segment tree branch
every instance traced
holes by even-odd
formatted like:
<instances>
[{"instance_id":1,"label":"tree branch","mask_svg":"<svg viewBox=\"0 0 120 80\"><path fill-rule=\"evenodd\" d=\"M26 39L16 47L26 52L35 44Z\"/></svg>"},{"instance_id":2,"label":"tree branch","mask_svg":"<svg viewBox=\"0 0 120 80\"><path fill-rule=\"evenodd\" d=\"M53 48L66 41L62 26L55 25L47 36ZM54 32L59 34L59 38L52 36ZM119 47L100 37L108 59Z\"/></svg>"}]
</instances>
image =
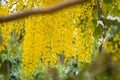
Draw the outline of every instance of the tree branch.
<instances>
[{"instance_id":1,"label":"tree branch","mask_svg":"<svg viewBox=\"0 0 120 80\"><path fill-rule=\"evenodd\" d=\"M115 64L111 64L113 63L109 64L109 66L103 66L98 68L91 72L89 77L84 78L83 80L90 80L94 79L97 75L108 70L109 69L111 69L115 67Z\"/></svg>"},{"instance_id":2,"label":"tree branch","mask_svg":"<svg viewBox=\"0 0 120 80\"><path fill-rule=\"evenodd\" d=\"M68 7L72 6L76 4L80 4L81 2L81 4L89 0L67 0L69 1L64 1L62 2L49 7L43 8L39 8L31 9L23 10L22 12L18 13L5 16L0 16L0 23L5 22L11 21L22 18L32 15L37 14L47 14L55 12Z\"/></svg>"}]
</instances>

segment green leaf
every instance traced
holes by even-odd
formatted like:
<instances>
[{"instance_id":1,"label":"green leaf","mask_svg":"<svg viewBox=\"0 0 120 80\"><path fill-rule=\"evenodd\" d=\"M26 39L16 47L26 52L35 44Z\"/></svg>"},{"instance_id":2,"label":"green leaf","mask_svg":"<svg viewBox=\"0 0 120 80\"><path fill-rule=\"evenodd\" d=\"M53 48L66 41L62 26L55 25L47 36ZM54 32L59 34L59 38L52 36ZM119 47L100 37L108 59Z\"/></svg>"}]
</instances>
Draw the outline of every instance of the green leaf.
<instances>
[{"instance_id":1,"label":"green leaf","mask_svg":"<svg viewBox=\"0 0 120 80\"><path fill-rule=\"evenodd\" d=\"M109 26L107 27L113 26L117 26L119 32L120 30L120 22L117 20L104 19L106 24Z\"/></svg>"},{"instance_id":2,"label":"green leaf","mask_svg":"<svg viewBox=\"0 0 120 80\"><path fill-rule=\"evenodd\" d=\"M103 0L104 2L104 3L108 4L112 3L113 0Z\"/></svg>"},{"instance_id":3,"label":"green leaf","mask_svg":"<svg viewBox=\"0 0 120 80\"><path fill-rule=\"evenodd\" d=\"M103 32L102 27L102 25L100 23L95 29L93 33L94 38L97 39L102 35L102 30Z\"/></svg>"},{"instance_id":4,"label":"green leaf","mask_svg":"<svg viewBox=\"0 0 120 80\"><path fill-rule=\"evenodd\" d=\"M118 25L118 27L120 23L116 20L104 19L106 24L109 26L114 25Z\"/></svg>"},{"instance_id":5,"label":"green leaf","mask_svg":"<svg viewBox=\"0 0 120 80\"><path fill-rule=\"evenodd\" d=\"M0 46L2 46L3 42L3 38L1 34L0 35Z\"/></svg>"},{"instance_id":6,"label":"green leaf","mask_svg":"<svg viewBox=\"0 0 120 80\"><path fill-rule=\"evenodd\" d=\"M12 64L9 60L5 60L1 65L0 69L0 73L4 75L4 79L7 80L9 80L9 76L12 68Z\"/></svg>"},{"instance_id":7,"label":"green leaf","mask_svg":"<svg viewBox=\"0 0 120 80\"><path fill-rule=\"evenodd\" d=\"M0 55L0 65L2 62L1 56Z\"/></svg>"}]
</instances>

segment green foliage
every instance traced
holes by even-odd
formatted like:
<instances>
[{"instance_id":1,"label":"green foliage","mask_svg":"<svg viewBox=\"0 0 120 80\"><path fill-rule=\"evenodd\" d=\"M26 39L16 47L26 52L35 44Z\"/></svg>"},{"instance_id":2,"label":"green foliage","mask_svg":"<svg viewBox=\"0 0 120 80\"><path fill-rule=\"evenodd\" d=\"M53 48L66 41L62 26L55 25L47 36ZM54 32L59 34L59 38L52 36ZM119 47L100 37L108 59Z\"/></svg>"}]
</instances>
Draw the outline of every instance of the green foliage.
<instances>
[{"instance_id":1,"label":"green foliage","mask_svg":"<svg viewBox=\"0 0 120 80\"><path fill-rule=\"evenodd\" d=\"M44 79L51 80L117 80L116 77L116 76L120 74L120 65L115 63L111 62L111 57L107 54L99 54L96 58L92 64L89 64L85 63L80 65L82 66L78 67L77 64L70 65L68 66L62 65L58 65L58 67L56 68L50 68L45 72L44 72L42 67L38 67L40 68L37 70L39 72L34 75L34 80L46 80Z\"/></svg>"},{"instance_id":2,"label":"green foliage","mask_svg":"<svg viewBox=\"0 0 120 80\"><path fill-rule=\"evenodd\" d=\"M98 27L97 25L93 33L94 38L99 39L101 36L103 32L103 28L101 24L98 24Z\"/></svg>"},{"instance_id":3,"label":"green foliage","mask_svg":"<svg viewBox=\"0 0 120 80\"><path fill-rule=\"evenodd\" d=\"M112 3L113 0L103 0L104 2L104 3L108 4Z\"/></svg>"},{"instance_id":4,"label":"green foliage","mask_svg":"<svg viewBox=\"0 0 120 80\"><path fill-rule=\"evenodd\" d=\"M113 20L108 19L104 19L106 24L109 26L107 27L116 26L117 26L119 32L120 28L120 23L117 19Z\"/></svg>"},{"instance_id":5,"label":"green foliage","mask_svg":"<svg viewBox=\"0 0 120 80\"><path fill-rule=\"evenodd\" d=\"M20 63L21 55L21 51L22 53L21 48L21 46L16 42L14 38L11 37L9 40L9 45L7 47L6 46L4 50L0 51L0 57L1 55L0 59L1 63L0 70L0 74L3 75L5 80L10 80L8 79L13 80L20 80L20 77L19 76L21 72L20 64L21 62ZM1 80L2 77L0 77L0 80Z\"/></svg>"},{"instance_id":6,"label":"green foliage","mask_svg":"<svg viewBox=\"0 0 120 80\"><path fill-rule=\"evenodd\" d=\"M0 69L1 75L2 73L4 75L4 79L7 80L9 80L10 74L12 68L12 64L9 60L5 60L1 65Z\"/></svg>"}]
</instances>

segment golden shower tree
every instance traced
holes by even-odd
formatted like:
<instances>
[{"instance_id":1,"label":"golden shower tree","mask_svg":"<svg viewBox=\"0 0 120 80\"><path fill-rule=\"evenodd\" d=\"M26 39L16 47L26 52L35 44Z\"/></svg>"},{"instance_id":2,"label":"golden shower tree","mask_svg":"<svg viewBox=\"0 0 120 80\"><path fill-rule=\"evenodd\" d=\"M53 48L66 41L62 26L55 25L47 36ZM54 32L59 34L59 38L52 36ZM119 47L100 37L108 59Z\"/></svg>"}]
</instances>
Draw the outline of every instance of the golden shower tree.
<instances>
[{"instance_id":1,"label":"golden shower tree","mask_svg":"<svg viewBox=\"0 0 120 80\"><path fill-rule=\"evenodd\" d=\"M15 54L12 54L8 52L15 49L9 47L10 42L9 41L11 38L14 39L14 43L21 46L22 50L21 64L20 65L22 69L22 71L20 75L22 80L24 80L29 79L27 78L33 79L32 75L34 75L36 70L39 66L43 66L46 71L49 67L53 68L56 67L61 64L65 65L69 65L70 63L75 62L77 63L80 68L81 64L82 63L86 63L91 64L91 61L93 61L93 55L95 56L100 53L100 54L105 53L112 55L112 60L116 62L119 62L120 44L120 35L119 37L120 31L119 24L120 1L118 0L107 0L109 1L103 0L35 0L12 0L6 1L8 0L3 0L2 4L0 6L0 50L2 51L6 49L8 49L7 55L15 56ZM7 62L5 63L9 63L9 61L4 60ZM2 63L1 66L2 68Z\"/></svg>"}]
</instances>

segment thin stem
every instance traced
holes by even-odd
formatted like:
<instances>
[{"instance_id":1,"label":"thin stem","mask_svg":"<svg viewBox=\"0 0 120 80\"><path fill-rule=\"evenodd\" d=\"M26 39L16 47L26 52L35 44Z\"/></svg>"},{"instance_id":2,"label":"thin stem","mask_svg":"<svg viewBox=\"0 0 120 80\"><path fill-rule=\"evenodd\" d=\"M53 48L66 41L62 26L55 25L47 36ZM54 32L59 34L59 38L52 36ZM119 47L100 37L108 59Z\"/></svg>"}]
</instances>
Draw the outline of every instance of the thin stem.
<instances>
[{"instance_id":1,"label":"thin stem","mask_svg":"<svg viewBox=\"0 0 120 80\"><path fill-rule=\"evenodd\" d=\"M103 31L102 40L101 44L99 48L99 53L102 53L103 49L103 47L105 40L107 27L108 27L104 20L103 15L103 11L102 10L101 3L100 5L101 0L97 0L98 11L98 15L99 19L103 24Z\"/></svg>"}]
</instances>

